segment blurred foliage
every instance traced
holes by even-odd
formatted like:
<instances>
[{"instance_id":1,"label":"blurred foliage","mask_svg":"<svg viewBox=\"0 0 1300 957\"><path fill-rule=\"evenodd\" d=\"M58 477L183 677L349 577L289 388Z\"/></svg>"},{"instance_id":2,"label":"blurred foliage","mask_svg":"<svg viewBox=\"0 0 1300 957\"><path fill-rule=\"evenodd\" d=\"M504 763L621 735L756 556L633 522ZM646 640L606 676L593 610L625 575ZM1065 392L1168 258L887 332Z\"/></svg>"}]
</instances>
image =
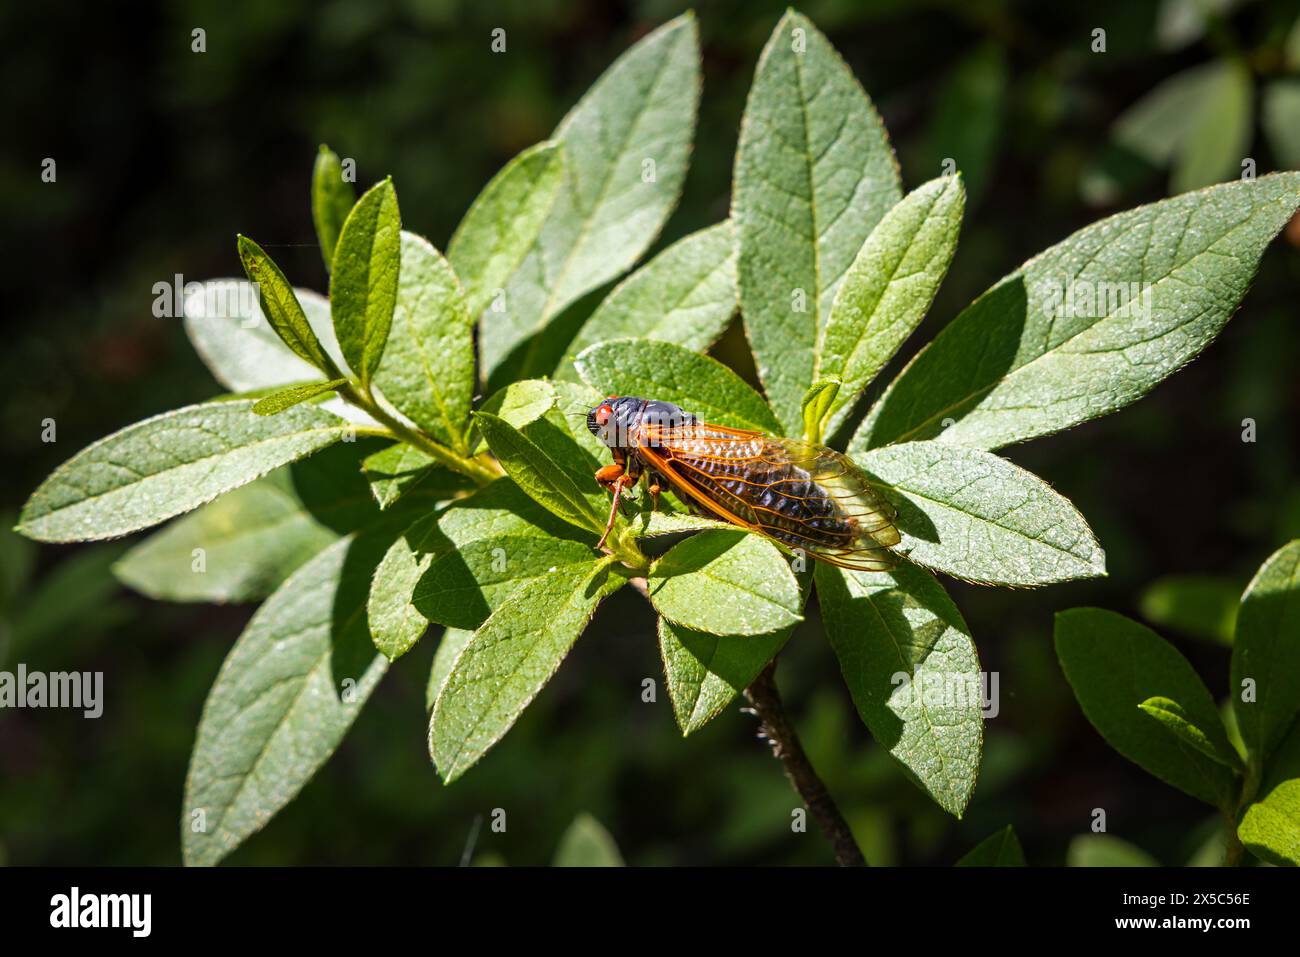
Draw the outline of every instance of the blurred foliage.
<instances>
[{"instance_id":1,"label":"blurred foliage","mask_svg":"<svg viewBox=\"0 0 1300 957\"><path fill-rule=\"evenodd\" d=\"M588 85L631 41L685 7L677 2L402 0L267 4L183 0L130 6L7 4L0 13L0 79L9 118L0 166L0 211L14 330L0 355L3 504L13 507L69 453L126 423L218 393L175 321L151 316L154 282L237 274L236 230L261 237L288 274L325 283L307 203L311 164L320 141L357 160L359 183L391 173L401 190L404 221L441 247L476 191L516 151L544 137ZM1085 603L1158 617L1143 590L1160 576L1199 574L1246 582L1260 556L1300 533L1299 380L1294 374L1300 227L1270 251L1243 309L1207 353L1132 409L1010 453L1053 483L1088 515L1109 556L1110 578L1025 592L954 586L987 670L1001 673L1001 714L988 725L982 777L964 821L954 822L915 789L857 721L812 610L780 661L779 682L808 750L874 863L948 864L1009 823L1035 865L1097 857L1074 840L1105 807L1111 833L1160 861L1189 861L1205 837L1202 809L1115 755L1081 716L1051 651L1052 611ZM803 7L848 59L892 130L908 188L935 176L944 158L957 157L977 193L958 254L917 344L1021 260L1103 215L1166 194L1157 164L1115 149L1116 124L1146 96L1189 71L1230 62L1258 93L1248 115L1210 115L1239 130L1261 172L1295 165L1300 34L1292 1L1057 4L984 0L814 0ZM791 833L792 791L738 707L683 742L662 687L654 704L641 703L641 679L660 675L652 618L627 591L602 608L567 666L476 773L444 790L436 781L419 718L434 642L426 641L389 673L334 759L272 825L232 856L231 863L459 863L471 843L475 862L549 863L579 813L599 819L630 864L825 863L828 851L817 832ZM96 722L62 711L0 713L0 860L16 863L175 863L185 766L205 693L250 609L154 604L116 589L107 575L118 546L37 549L3 540L3 667L104 670L106 711ZM698 6L706 66L701 121L684 197L657 248L726 216L737 126L758 52L784 4L719 0ZM1204 641L1181 647L1218 696L1228 650ZM735 323L714 352L742 370L750 360ZM507 54L490 53L490 30L507 29ZM58 443L41 443L43 419L56 419ZM40 182L43 158L57 160L57 182ZM191 53L192 29L205 29L207 53ZM494 807L508 812L504 834L488 827ZM1095 28L1107 30L1107 52L1091 52Z\"/></svg>"}]
</instances>

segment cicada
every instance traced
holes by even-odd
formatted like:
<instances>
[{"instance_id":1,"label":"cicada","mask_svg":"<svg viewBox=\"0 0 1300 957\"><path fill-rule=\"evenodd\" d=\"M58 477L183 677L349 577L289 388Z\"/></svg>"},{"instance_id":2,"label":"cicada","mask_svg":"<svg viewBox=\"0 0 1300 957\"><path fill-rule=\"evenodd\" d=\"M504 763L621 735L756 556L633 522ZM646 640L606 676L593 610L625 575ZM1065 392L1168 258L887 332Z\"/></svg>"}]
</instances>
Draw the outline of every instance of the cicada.
<instances>
[{"instance_id":1,"label":"cicada","mask_svg":"<svg viewBox=\"0 0 1300 957\"><path fill-rule=\"evenodd\" d=\"M830 564L877 572L894 564L890 549L901 541L894 523L895 511L866 476L847 456L823 446L706 423L672 403L627 396L611 396L587 413L587 428L611 450L615 463L598 469L595 480L614 495L601 547L613 528L621 493L645 476L654 504L665 487L697 512L746 528Z\"/></svg>"}]
</instances>

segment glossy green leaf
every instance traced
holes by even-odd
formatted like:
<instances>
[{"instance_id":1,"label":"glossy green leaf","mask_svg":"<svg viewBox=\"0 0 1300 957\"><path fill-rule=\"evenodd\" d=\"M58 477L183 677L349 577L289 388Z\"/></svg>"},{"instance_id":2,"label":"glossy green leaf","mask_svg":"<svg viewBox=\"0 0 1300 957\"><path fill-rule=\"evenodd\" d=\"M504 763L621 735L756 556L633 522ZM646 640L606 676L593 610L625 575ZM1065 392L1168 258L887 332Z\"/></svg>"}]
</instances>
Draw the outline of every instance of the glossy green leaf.
<instances>
[{"instance_id":1,"label":"glossy green leaf","mask_svg":"<svg viewBox=\"0 0 1300 957\"><path fill-rule=\"evenodd\" d=\"M850 453L895 442L935 437L945 442L991 449L1058 431L1124 407L1197 355L1219 332L1243 297L1265 248L1300 205L1300 173L1283 173L1220 186L1120 213L1083 229L1033 259L989 290L948 325L900 374L870 412L850 444Z\"/></svg>"},{"instance_id":2,"label":"glossy green leaf","mask_svg":"<svg viewBox=\"0 0 1300 957\"><path fill-rule=\"evenodd\" d=\"M649 598L658 612L676 625L716 635L762 635L788 627L801 620L802 596L797 582L784 556L769 540L738 530L703 531L677 544L653 564L648 579Z\"/></svg>"},{"instance_id":3,"label":"glossy green leaf","mask_svg":"<svg viewBox=\"0 0 1300 957\"><path fill-rule=\"evenodd\" d=\"M1238 835L1245 847L1262 860L1283 866L1300 866L1300 722L1295 722L1270 758L1264 779L1253 801L1245 810L1238 827Z\"/></svg>"},{"instance_id":4,"label":"glossy green leaf","mask_svg":"<svg viewBox=\"0 0 1300 957\"><path fill-rule=\"evenodd\" d=\"M740 297L745 326L763 384L787 435L800 434L800 401L814 377L816 343L840 283L870 232L902 195L897 166L885 130L868 97L838 53L806 17L789 10L778 23L760 57L744 113L736 158L731 218L738 232Z\"/></svg>"},{"instance_id":5,"label":"glossy green leaf","mask_svg":"<svg viewBox=\"0 0 1300 957\"><path fill-rule=\"evenodd\" d=\"M664 250L614 288L584 324L568 347L568 356L556 371L558 377L573 378L572 359L593 343L629 337L667 341L696 352L705 352L723 332L737 307L735 238L731 222L724 222L689 235Z\"/></svg>"},{"instance_id":6,"label":"glossy green leaf","mask_svg":"<svg viewBox=\"0 0 1300 957\"><path fill-rule=\"evenodd\" d=\"M344 222L335 251L330 286L330 298L335 331L342 353L364 387L368 386L380 364L392 324L399 282L401 259L401 222L396 193L391 178L377 184L361 196Z\"/></svg>"},{"instance_id":7,"label":"glossy green leaf","mask_svg":"<svg viewBox=\"0 0 1300 957\"><path fill-rule=\"evenodd\" d=\"M1207 689L1190 665L1174 647L1147 628L1119 614L1094 608L1075 608L1056 615L1055 646L1063 670L1087 718L1114 749L1161 780L1219 808L1235 799L1236 784L1233 773L1175 736L1138 709L1141 703L1157 695L1179 702L1193 724L1205 730L1219 725L1217 710Z\"/></svg>"},{"instance_id":8,"label":"glossy green leaf","mask_svg":"<svg viewBox=\"0 0 1300 957\"><path fill-rule=\"evenodd\" d=\"M192 345L218 382L234 393L247 393L305 381L319 376L319 370L289 349L270 325L246 280L222 279L197 284L185 301L184 327ZM313 334L327 355L340 367L343 362L332 328L328 300L311 290L296 288L290 291L303 310Z\"/></svg>"},{"instance_id":9,"label":"glossy green leaf","mask_svg":"<svg viewBox=\"0 0 1300 957\"><path fill-rule=\"evenodd\" d=\"M826 632L859 715L877 741L901 764L910 777L947 812L960 818L968 803L978 775L983 737L983 689L977 652L968 627L954 604L931 573L904 563L887 572L855 571L819 564L816 569L817 591Z\"/></svg>"},{"instance_id":10,"label":"glossy green leaf","mask_svg":"<svg viewBox=\"0 0 1300 957\"><path fill-rule=\"evenodd\" d=\"M829 407L826 434L833 434L844 421L861 394L924 318L943 279L956 248L966 196L960 177L954 175L937 178L916 189L888 211L870 234L839 285L817 347L814 374L817 379L829 378L841 381L841 387Z\"/></svg>"},{"instance_id":11,"label":"glossy green leaf","mask_svg":"<svg viewBox=\"0 0 1300 957\"><path fill-rule=\"evenodd\" d=\"M237 239L237 247L248 280L257 288L262 313L273 330L291 351L331 379L340 377L340 373L325 352L292 288L280 268L262 248L249 238L241 235Z\"/></svg>"},{"instance_id":12,"label":"glossy green leaf","mask_svg":"<svg viewBox=\"0 0 1300 957\"><path fill-rule=\"evenodd\" d=\"M1300 540L1294 540L1273 554L1259 570L1245 591L1236 625L1231 664L1230 695L1240 731L1255 766L1259 767L1283 736L1300 707Z\"/></svg>"},{"instance_id":13,"label":"glossy green leaf","mask_svg":"<svg viewBox=\"0 0 1300 957\"><path fill-rule=\"evenodd\" d=\"M503 419L485 412L479 412L474 414L476 423L492 451L514 482L533 499L576 527L600 533L606 522L597 513L589 500L555 459L530 439Z\"/></svg>"},{"instance_id":14,"label":"glossy green leaf","mask_svg":"<svg viewBox=\"0 0 1300 957\"><path fill-rule=\"evenodd\" d=\"M1006 827L987 838L956 862L956 867L1022 867L1026 866L1023 850L1012 826L1008 825Z\"/></svg>"},{"instance_id":15,"label":"glossy green leaf","mask_svg":"<svg viewBox=\"0 0 1300 957\"><path fill-rule=\"evenodd\" d=\"M1070 503L1039 478L992 453L934 442L913 442L871 450L855 460L880 486L883 495L898 509L895 521L903 542L895 549L917 563L965 580L997 584L1030 586L1105 575L1104 554L1083 518Z\"/></svg>"},{"instance_id":16,"label":"glossy green leaf","mask_svg":"<svg viewBox=\"0 0 1300 957\"><path fill-rule=\"evenodd\" d=\"M625 865L621 853L609 832L591 815L583 813L578 815L562 836L552 865L559 867L620 867Z\"/></svg>"},{"instance_id":17,"label":"glossy green leaf","mask_svg":"<svg viewBox=\"0 0 1300 957\"><path fill-rule=\"evenodd\" d=\"M577 371L586 383L601 395L629 395L674 403L710 423L738 428L780 433L781 427L764 400L733 371L712 358L671 343L639 339L624 339L592 345L574 360Z\"/></svg>"},{"instance_id":18,"label":"glossy green leaf","mask_svg":"<svg viewBox=\"0 0 1300 957\"><path fill-rule=\"evenodd\" d=\"M255 402L251 409L254 414L265 416L276 415L296 405L335 391L348 382L347 378L339 378L334 380L309 383L277 391Z\"/></svg>"},{"instance_id":19,"label":"glossy green leaf","mask_svg":"<svg viewBox=\"0 0 1300 957\"><path fill-rule=\"evenodd\" d=\"M1151 623L1223 645L1231 645L1242 590L1239 582L1220 576L1196 575L1170 575L1159 578L1145 589L1140 600L1141 614Z\"/></svg>"},{"instance_id":20,"label":"glossy green leaf","mask_svg":"<svg viewBox=\"0 0 1300 957\"><path fill-rule=\"evenodd\" d=\"M545 576L522 587L495 611L459 654L434 705L429 734L430 753L443 781L450 784L481 758L506 732L552 676L591 617L601 599L626 581L607 558Z\"/></svg>"},{"instance_id":21,"label":"glossy green leaf","mask_svg":"<svg viewBox=\"0 0 1300 957\"><path fill-rule=\"evenodd\" d=\"M250 399L194 405L144 420L92 444L56 469L31 496L20 514L18 531L41 541L83 541L117 537L154 525L195 508L278 467L301 458L343 439L350 427L333 415L314 406L300 406L270 418L252 415Z\"/></svg>"},{"instance_id":22,"label":"glossy green leaf","mask_svg":"<svg viewBox=\"0 0 1300 957\"><path fill-rule=\"evenodd\" d=\"M1240 759L1229 743L1221 723L1217 720L1208 728L1199 727L1179 703L1166 697L1154 696L1140 703L1138 707L1174 736L1207 757L1235 771L1240 768Z\"/></svg>"},{"instance_id":23,"label":"glossy green leaf","mask_svg":"<svg viewBox=\"0 0 1300 957\"><path fill-rule=\"evenodd\" d=\"M481 367L489 376L508 360L530 372L549 372L526 368L528 343L571 303L632 267L653 241L678 200L689 160L700 88L698 32L694 16L688 12L652 32L617 59L558 126L551 138L564 146L565 181L537 239L504 288L504 313L488 308L480 320Z\"/></svg>"},{"instance_id":24,"label":"glossy green leaf","mask_svg":"<svg viewBox=\"0 0 1300 957\"><path fill-rule=\"evenodd\" d=\"M388 665L372 648L363 611L370 576L385 543L377 536L341 539L296 572L258 610L225 661L203 709L187 779L181 825L184 860L189 865L215 865L291 801L336 748Z\"/></svg>"},{"instance_id":25,"label":"glossy green leaf","mask_svg":"<svg viewBox=\"0 0 1300 957\"><path fill-rule=\"evenodd\" d=\"M525 150L512 159L487 185L472 204L448 244L447 256L466 291L466 304L471 317L477 318L515 272L536 241L563 183L563 146L557 141L544 141Z\"/></svg>"},{"instance_id":26,"label":"glossy green leaf","mask_svg":"<svg viewBox=\"0 0 1300 957\"><path fill-rule=\"evenodd\" d=\"M400 266L392 324L374 380L385 397L401 413L441 442L463 451L475 381L473 327L466 301L451 266L426 239L408 232L401 232Z\"/></svg>"},{"instance_id":27,"label":"glossy green leaf","mask_svg":"<svg viewBox=\"0 0 1300 957\"><path fill-rule=\"evenodd\" d=\"M338 157L328 146L321 144L313 167L312 188L312 212L314 225L327 271L332 267L334 250L344 223L355 202L355 193L352 184L344 180L342 166Z\"/></svg>"}]
</instances>

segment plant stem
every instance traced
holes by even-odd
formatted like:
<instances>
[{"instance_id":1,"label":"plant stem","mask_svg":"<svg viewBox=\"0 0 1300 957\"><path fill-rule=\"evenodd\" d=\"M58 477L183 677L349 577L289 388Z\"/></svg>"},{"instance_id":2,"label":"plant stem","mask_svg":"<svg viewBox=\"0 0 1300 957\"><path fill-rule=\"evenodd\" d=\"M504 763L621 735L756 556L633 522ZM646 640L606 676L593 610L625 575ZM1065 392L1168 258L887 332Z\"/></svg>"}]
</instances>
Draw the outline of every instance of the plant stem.
<instances>
[{"instance_id":1,"label":"plant stem","mask_svg":"<svg viewBox=\"0 0 1300 957\"><path fill-rule=\"evenodd\" d=\"M381 423L397 438L419 449L440 464L469 478L482 486L504 474L495 461L486 457L476 457L456 451L434 440L420 431L408 426L390 414L371 397L365 394L350 383L339 390L340 395Z\"/></svg>"},{"instance_id":2,"label":"plant stem","mask_svg":"<svg viewBox=\"0 0 1300 957\"><path fill-rule=\"evenodd\" d=\"M775 660L768 664L743 692L760 722L760 736L767 739L775 756L783 762L787 776L833 847L837 862L840 866L866 866L867 862L858 846L846 821L812 766L786 713L774 680Z\"/></svg>"}]
</instances>

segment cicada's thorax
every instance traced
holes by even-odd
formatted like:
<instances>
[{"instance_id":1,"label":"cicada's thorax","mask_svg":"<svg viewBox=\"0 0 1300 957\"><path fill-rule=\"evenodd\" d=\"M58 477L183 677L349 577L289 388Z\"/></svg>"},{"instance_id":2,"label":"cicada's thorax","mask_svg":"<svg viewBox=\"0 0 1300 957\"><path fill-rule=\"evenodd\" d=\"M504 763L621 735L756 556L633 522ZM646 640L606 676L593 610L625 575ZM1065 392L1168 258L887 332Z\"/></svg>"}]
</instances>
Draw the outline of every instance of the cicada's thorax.
<instances>
[{"instance_id":1,"label":"cicada's thorax","mask_svg":"<svg viewBox=\"0 0 1300 957\"><path fill-rule=\"evenodd\" d=\"M648 445L655 446L659 441L654 437L660 430L697 424L697 417L668 402L627 396L611 398L603 405L611 411L604 425L592 425L593 421L589 415L589 427L606 446L629 457L636 457L638 448Z\"/></svg>"}]
</instances>

